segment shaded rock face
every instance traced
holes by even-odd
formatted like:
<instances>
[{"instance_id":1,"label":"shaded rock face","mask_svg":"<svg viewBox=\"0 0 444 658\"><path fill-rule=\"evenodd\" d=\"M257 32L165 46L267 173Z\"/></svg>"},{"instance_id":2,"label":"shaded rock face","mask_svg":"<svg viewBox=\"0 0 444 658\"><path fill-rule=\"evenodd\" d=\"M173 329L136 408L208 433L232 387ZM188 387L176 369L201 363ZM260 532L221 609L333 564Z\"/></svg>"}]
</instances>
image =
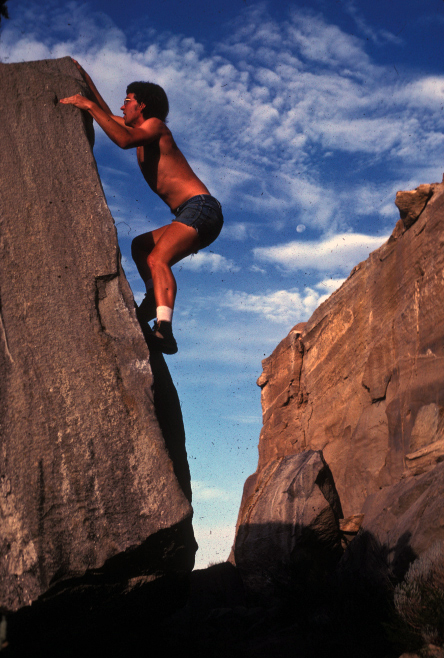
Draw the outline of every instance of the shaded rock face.
<instances>
[{"instance_id":1,"label":"shaded rock face","mask_svg":"<svg viewBox=\"0 0 444 658\"><path fill-rule=\"evenodd\" d=\"M115 227L103 194L91 148L92 124L77 108L58 105L58 99L86 90L75 66L69 58L0 66L1 89L8 102L1 111L0 251L0 608L15 611L66 580L76 584L84 575L93 573L95 583L111 582L114 594L166 573L191 571L195 548L191 526L190 485L178 399L162 357L151 359L135 316L133 298L121 266Z\"/></svg>"},{"instance_id":2,"label":"shaded rock face","mask_svg":"<svg viewBox=\"0 0 444 658\"><path fill-rule=\"evenodd\" d=\"M207 613L212 610L217 609L231 608L245 605L245 598L243 585L238 572L235 566L228 562L223 562L209 566L205 569L197 569L192 572L189 604L189 608L194 612L203 612Z\"/></svg>"},{"instance_id":3,"label":"shaded rock face","mask_svg":"<svg viewBox=\"0 0 444 658\"><path fill-rule=\"evenodd\" d=\"M318 308L307 323L296 326L263 364L264 372L258 382L262 389L264 425L260 436L258 473L262 472L273 460L309 449L321 450L332 471L346 517L359 513L367 496L395 483L407 475L418 475L434 467L444 456L444 343L443 339L444 315L443 295L444 291L444 184L422 185L414 192L398 193L397 201L402 217L388 242L355 267L343 286Z\"/></svg>"},{"instance_id":4,"label":"shaded rock face","mask_svg":"<svg viewBox=\"0 0 444 658\"><path fill-rule=\"evenodd\" d=\"M389 557L397 577L403 577L411 561L423 553L435 543L444 541L444 515L442 502L444 495L444 463L440 463L430 471L419 476L407 478L368 497L363 506L364 519L363 528L377 538L379 542L389 548Z\"/></svg>"},{"instance_id":5,"label":"shaded rock face","mask_svg":"<svg viewBox=\"0 0 444 658\"><path fill-rule=\"evenodd\" d=\"M314 573L323 574L334 566L342 551L339 524L342 511L331 473L320 452L308 451L295 455L289 456L270 462L249 485L249 494L244 495L234 551L234 560L248 592L262 596L276 587L276 583L284 576L287 566L291 565L293 577L312 578Z\"/></svg>"}]
</instances>

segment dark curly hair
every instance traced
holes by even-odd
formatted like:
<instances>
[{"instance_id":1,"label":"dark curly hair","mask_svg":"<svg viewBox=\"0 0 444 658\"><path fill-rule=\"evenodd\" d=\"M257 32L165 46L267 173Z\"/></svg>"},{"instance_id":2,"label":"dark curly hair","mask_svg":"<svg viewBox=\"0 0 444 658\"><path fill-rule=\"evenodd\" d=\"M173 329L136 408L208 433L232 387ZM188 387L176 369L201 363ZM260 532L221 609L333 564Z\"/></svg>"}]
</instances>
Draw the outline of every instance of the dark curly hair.
<instances>
[{"instance_id":1,"label":"dark curly hair","mask_svg":"<svg viewBox=\"0 0 444 658\"><path fill-rule=\"evenodd\" d=\"M141 111L144 119L155 117L165 122L169 111L169 104L167 96L163 88L156 84L151 82L136 81L129 84L125 94L133 93L138 103L144 103L146 107Z\"/></svg>"}]
</instances>

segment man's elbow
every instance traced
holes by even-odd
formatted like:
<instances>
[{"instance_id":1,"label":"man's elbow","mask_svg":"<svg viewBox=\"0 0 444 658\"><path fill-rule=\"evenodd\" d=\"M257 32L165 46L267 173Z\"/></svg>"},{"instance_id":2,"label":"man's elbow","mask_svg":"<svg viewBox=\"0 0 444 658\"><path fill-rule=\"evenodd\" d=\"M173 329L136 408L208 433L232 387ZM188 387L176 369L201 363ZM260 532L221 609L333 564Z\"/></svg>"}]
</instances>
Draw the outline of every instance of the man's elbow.
<instances>
[{"instance_id":1,"label":"man's elbow","mask_svg":"<svg viewBox=\"0 0 444 658\"><path fill-rule=\"evenodd\" d=\"M117 145L121 148L125 150L127 150L133 148L138 145L134 143L134 141L129 134L128 136L125 135L116 140Z\"/></svg>"},{"instance_id":2,"label":"man's elbow","mask_svg":"<svg viewBox=\"0 0 444 658\"><path fill-rule=\"evenodd\" d=\"M132 147L131 142L130 144L129 140L123 139L113 139L114 143L119 147L124 150L126 150Z\"/></svg>"}]
</instances>

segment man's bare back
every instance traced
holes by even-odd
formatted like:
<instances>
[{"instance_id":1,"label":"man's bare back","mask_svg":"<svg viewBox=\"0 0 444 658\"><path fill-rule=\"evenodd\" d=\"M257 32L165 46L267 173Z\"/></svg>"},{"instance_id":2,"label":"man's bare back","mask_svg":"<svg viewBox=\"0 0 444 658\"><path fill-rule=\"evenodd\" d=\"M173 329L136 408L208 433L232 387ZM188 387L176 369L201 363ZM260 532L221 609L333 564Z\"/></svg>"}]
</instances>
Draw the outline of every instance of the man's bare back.
<instances>
[{"instance_id":1,"label":"man's bare back","mask_svg":"<svg viewBox=\"0 0 444 658\"><path fill-rule=\"evenodd\" d=\"M88 111L115 144L124 149L136 148L138 163L144 178L150 187L169 207L175 216L172 223L136 237L132 244L132 255L147 290L146 296L137 313L150 347L172 355L178 350L172 332L171 325L177 287L171 268L175 263L209 245L216 239L223 225L221 206L194 172L178 147L165 121L169 108L168 100L163 89L154 83L146 82L134 82L127 87L127 95L121 108L124 117L113 115L89 76L76 61L75 63L89 86L94 101L80 94L60 100L62 104L70 105ZM153 331L147 332L144 322L157 316Z\"/></svg>"}]
</instances>

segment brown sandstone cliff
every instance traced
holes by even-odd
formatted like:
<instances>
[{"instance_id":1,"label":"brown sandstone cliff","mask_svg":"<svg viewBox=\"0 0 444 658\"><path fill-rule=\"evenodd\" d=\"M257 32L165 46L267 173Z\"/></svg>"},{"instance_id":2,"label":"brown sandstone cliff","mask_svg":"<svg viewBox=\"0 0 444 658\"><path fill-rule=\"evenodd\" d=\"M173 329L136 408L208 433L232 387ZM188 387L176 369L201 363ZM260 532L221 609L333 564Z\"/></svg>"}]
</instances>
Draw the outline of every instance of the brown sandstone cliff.
<instances>
[{"instance_id":1,"label":"brown sandstone cliff","mask_svg":"<svg viewBox=\"0 0 444 658\"><path fill-rule=\"evenodd\" d=\"M39 596L67 581L75 588L88 575L87 587L117 596L168 574L189 572L193 567L195 546L191 526L190 485L181 415L176 393L161 355L151 359L135 315L133 297L121 266L115 226L107 207L89 140L93 135L91 122L79 110L59 105L59 99L86 89L70 58L0 66L1 94L9 100L0 110L1 177L0 193L0 610L15 610L36 600Z\"/></svg>"},{"instance_id":2,"label":"brown sandstone cliff","mask_svg":"<svg viewBox=\"0 0 444 658\"><path fill-rule=\"evenodd\" d=\"M397 482L407 473L420 473L436 464L444 455L443 427L444 401L444 306L442 302L444 290L444 184L421 186L416 194L404 193L398 196L398 204L410 194L410 206L422 195L425 209L416 220L400 221L388 242L355 267L342 287L318 308L306 324L296 326L263 364L263 373L258 382L261 387L264 425L260 435L258 472L271 460L307 449L321 450L332 471L346 517L359 512L366 497L384 486Z\"/></svg>"},{"instance_id":3,"label":"brown sandstone cliff","mask_svg":"<svg viewBox=\"0 0 444 658\"><path fill-rule=\"evenodd\" d=\"M442 468L438 465L444 458L444 184L421 185L416 191L398 193L396 200L401 216L389 240L354 269L341 287L317 309L307 323L297 324L263 363L263 372L257 383L262 389L263 426L259 442L258 470L246 482L238 521L235 554L242 556L242 544L252 505L268 468L292 455L310 451L320 451L331 470L345 517L365 513L364 526L382 541L392 546L411 543L412 555L420 553L436 538L444 538L444 518L436 512L442 489ZM423 526L431 523L434 529L429 531Z\"/></svg>"}]
</instances>

